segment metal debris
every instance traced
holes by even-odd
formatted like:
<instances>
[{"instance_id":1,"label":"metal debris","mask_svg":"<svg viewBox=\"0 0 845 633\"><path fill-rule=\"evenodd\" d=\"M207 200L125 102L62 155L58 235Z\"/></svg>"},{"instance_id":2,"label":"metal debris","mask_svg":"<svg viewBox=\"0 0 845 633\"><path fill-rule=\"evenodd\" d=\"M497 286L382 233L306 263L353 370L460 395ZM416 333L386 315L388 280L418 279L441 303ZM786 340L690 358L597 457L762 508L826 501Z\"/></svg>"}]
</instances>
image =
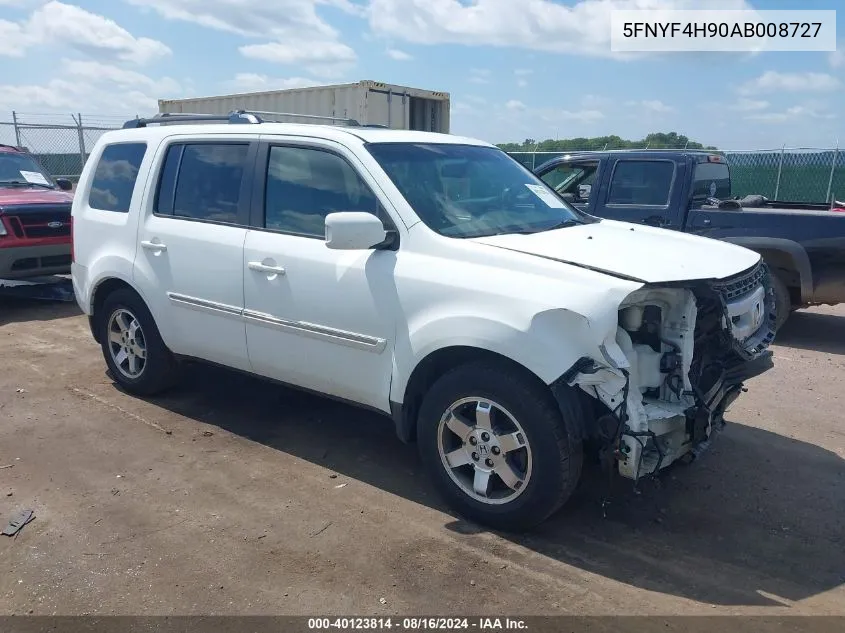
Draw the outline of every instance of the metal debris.
<instances>
[{"instance_id":1,"label":"metal debris","mask_svg":"<svg viewBox=\"0 0 845 633\"><path fill-rule=\"evenodd\" d=\"M27 524L35 518L34 511L30 509L25 509L14 515L7 526L2 532L3 535L10 536L14 536Z\"/></svg>"}]
</instances>

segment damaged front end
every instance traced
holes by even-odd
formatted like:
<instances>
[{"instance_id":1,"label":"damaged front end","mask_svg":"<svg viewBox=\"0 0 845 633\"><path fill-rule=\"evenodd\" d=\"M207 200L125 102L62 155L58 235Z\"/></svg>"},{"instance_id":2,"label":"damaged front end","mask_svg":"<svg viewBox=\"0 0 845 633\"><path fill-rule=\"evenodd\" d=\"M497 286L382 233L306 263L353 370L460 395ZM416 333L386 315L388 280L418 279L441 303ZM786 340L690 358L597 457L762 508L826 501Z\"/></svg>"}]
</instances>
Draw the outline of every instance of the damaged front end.
<instances>
[{"instance_id":1,"label":"damaged front end","mask_svg":"<svg viewBox=\"0 0 845 633\"><path fill-rule=\"evenodd\" d=\"M584 357L562 378L569 386L578 386L600 403L596 424L586 430L588 438L599 439L603 454L617 461L620 474L634 480L656 472L685 456L694 457L708 447L714 433L724 426L724 412L743 390L743 382L772 368L771 352L767 349L774 339L775 301L766 266L761 260L754 268L724 280L644 286L627 297L620 306L617 331L604 342L595 358Z\"/></svg>"}]
</instances>

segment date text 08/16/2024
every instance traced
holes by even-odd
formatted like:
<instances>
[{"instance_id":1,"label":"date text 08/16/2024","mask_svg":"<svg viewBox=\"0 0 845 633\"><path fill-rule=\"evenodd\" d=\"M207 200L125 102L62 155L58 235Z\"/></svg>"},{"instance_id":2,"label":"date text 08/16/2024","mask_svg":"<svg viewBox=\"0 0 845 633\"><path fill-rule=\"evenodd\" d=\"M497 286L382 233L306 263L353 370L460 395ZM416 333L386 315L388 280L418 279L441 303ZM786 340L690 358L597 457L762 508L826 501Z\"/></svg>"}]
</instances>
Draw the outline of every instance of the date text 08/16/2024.
<instances>
[{"instance_id":1,"label":"date text 08/16/2024","mask_svg":"<svg viewBox=\"0 0 845 633\"><path fill-rule=\"evenodd\" d=\"M412 631L421 630L470 630L485 631L508 630L527 630L525 621L517 618L481 617L466 618L412 617L397 618L385 617L353 617L349 618L308 618L308 629L313 630L336 631L355 630L392 629Z\"/></svg>"}]
</instances>

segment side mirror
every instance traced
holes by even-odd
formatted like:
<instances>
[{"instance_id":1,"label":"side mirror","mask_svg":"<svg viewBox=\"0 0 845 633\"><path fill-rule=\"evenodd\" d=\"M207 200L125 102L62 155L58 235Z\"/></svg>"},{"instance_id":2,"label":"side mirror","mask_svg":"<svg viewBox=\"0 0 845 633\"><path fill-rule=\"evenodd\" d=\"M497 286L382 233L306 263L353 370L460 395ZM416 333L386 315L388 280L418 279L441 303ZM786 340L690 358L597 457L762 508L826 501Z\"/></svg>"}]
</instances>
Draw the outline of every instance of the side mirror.
<instances>
[{"instance_id":1,"label":"side mirror","mask_svg":"<svg viewBox=\"0 0 845 633\"><path fill-rule=\"evenodd\" d=\"M54 179L55 180L59 188L64 191L70 191L73 187L73 183L69 179L61 178Z\"/></svg>"},{"instance_id":2,"label":"side mirror","mask_svg":"<svg viewBox=\"0 0 845 633\"><path fill-rule=\"evenodd\" d=\"M373 214L365 212L336 212L327 215L325 219L325 241L328 248L338 250L360 250L369 249L384 242L387 236L387 232L382 221Z\"/></svg>"}]
</instances>

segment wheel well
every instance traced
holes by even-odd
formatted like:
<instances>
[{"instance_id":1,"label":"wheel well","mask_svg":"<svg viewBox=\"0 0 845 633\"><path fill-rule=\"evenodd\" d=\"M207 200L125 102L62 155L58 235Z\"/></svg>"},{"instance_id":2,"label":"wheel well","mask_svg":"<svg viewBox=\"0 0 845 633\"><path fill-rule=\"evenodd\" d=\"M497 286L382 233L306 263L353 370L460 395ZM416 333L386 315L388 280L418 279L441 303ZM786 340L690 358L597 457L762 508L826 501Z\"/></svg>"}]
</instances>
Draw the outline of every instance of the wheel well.
<instances>
[{"instance_id":1,"label":"wheel well","mask_svg":"<svg viewBox=\"0 0 845 633\"><path fill-rule=\"evenodd\" d=\"M113 278L109 278L98 284L94 291L92 299L92 316L90 320L91 327L94 338L99 343L98 335L99 329L98 325L102 307L107 297L115 291L119 289L127 289L133 292L136 292L132 286L121 279Z\"/></svg>"},{"instance_id":2,"label":"wheel well","mask_svg":"<svg viewBox=\"0 0 845 633\"><path fill-rule=\"evenodd\" d=\"M522 374L527 378L543 385L552 398L552 390L535 374L523 365L503 355L484 349L466 346L454 346L436 350L420 361L413 371L406 386L402 405L399 412L394 412L398 435L405 442L416 442L416 433L417 417L423 397L436 380L446 372L458 366L477 361L484 361Z\"/></svg>"},{"instance_id":3,"label":"wheel well","mask_svg":"<svg viewBox=\"0 0 845 633\"><path fill-rule=\"evenodd\" d=\"M763 258L773 274L776 274L784 283L788 288L793 304L796 305L801 303L801 282L800 273L794 259L790 254L785 251L766 249L757 250Z\"/></svg>"}]
</instances>

